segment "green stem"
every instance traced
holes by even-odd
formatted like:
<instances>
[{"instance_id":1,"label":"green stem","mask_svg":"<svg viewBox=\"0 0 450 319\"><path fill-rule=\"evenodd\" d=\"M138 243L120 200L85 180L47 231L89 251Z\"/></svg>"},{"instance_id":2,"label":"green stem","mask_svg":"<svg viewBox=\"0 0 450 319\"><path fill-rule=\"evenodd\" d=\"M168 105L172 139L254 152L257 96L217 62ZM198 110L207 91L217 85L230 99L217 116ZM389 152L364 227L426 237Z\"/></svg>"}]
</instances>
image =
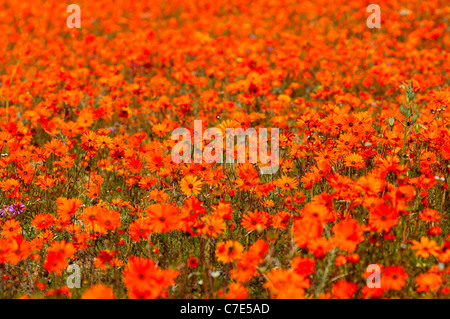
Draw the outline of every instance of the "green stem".
<instances>
[{"instance_id":1,"label":"green stem","mask_svg":"<svg viewBox=\"0 0 450 319\"><path fill-rule=\"evenodd\" d=\"M400 162L401 166L402 165L404 164L405 156L406 145L407 133L408 127L407 125L409 117L406 120L404 132L404 138L402 152L401 164Z\"/></svg>"}]
</instances>

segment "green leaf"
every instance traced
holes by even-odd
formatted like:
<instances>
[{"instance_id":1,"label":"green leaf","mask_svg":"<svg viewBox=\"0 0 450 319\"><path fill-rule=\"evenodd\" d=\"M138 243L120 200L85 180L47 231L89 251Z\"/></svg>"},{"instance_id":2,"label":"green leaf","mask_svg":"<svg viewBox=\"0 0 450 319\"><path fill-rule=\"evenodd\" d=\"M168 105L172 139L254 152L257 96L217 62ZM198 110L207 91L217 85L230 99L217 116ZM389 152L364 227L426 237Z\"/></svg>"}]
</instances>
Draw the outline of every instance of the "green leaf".
<instances>
[{"instance_id":1,"label":"green leaf","mask_svg":"<svg viewBox=\"0 0 450 319\"><path fill-rule=\"evenodd\" d=\"M407 111L407 107L402 104L400 107L400 111L402 114L406 114Z\"/></svg>"},{"instance_id":2,"label":"green leaf","mask_svg":"<svg viewBox=\"0 0 450 319\"><path fill-rule=\"evenodd\" d=\"M407 87L407 92L412 92L412 88L411 81L410 79Z\"/></svg>"},{"instance_id":3,"label":"green leaf","mask_svg":"<svg viewBox=\"0 0 450 319\"><path fill-rule=\"evenodd\" d=\"M389 125L392 126L394 125L395 119L394 117L390 117L389 120Z\"/></svg>"},{"instance_id":4,"label":"green leaf","mask_svg":"<svg viewBox=\"0 0 450 319\"><path fill-rule=\"evenodd\" d=\"M423 125L424 124L419 123L416 124L418 125L426 130L428 129Z\"/></svg>"}]
</instances>

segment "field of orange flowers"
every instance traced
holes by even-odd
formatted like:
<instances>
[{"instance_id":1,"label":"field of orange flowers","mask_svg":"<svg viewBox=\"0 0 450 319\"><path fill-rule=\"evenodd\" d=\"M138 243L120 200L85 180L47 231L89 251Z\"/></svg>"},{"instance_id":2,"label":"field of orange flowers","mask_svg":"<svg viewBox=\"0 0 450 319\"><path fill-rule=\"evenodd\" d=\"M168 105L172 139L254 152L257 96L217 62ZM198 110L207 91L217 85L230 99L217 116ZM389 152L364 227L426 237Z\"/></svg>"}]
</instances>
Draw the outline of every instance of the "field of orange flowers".
<instances>
[{"instance_id":1,"label":"field of orange flowers","mask_svg":"<svg viewBox=\"0 0 450 319\"><path fill-rule=\"evenodd\" d=\"M450 3L445 0L379 1L382 28L367 27L369 1L325 0L220 0L76 1L81 9L81 28L67 27L67 3L59 1L0 0L0 149L0 298L325 298L450 298L450 205L448 185L450 174ZM275 174L260 174L263 163L175 163L170 153L177 142L170 135L181 126L193 132L193 120L201 120L205 128L279 128L279 168Z\"/></svg>"}]
</instances>

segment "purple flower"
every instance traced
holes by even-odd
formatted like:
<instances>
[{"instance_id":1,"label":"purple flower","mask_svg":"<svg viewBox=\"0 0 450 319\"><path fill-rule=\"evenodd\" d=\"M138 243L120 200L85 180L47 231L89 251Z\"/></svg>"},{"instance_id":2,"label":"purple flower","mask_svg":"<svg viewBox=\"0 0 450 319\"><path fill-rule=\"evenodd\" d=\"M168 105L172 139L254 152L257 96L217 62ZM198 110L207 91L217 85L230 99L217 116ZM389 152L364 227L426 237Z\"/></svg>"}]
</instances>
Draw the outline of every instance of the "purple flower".
<instances>
[{"instance_id":1,"label":"purple flower","mask_svg":"<svg viewBox=\"0 0 450 319\"><path fill-rule=\"evenodd\" d=\"M3 206L0 210L2 216L9 215L14 215L23 213L25 209L25 205L24 205L20 203L16 203L8 206L4 205Z\"/></svg>"},{"instance_id":2,"label":"purple flower","mask_svg":"<svg viewBox=\"0 0 450 319\"><path fill-rule=\"evenodd\" d=\"M7 212L7 206L5 205L4 204L2 208L0 208L0 214L3 216L9 215Z\"/></svg>"}]
</instances>

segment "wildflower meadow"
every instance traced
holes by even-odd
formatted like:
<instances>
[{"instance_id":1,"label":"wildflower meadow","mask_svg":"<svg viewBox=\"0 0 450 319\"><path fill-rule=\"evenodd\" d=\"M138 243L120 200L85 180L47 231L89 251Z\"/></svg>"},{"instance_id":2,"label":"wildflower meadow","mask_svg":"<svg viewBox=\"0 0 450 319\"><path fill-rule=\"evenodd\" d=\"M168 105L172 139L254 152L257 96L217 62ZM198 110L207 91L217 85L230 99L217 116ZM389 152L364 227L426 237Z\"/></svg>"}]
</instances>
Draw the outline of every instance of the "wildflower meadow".
<instances>
[{"instance_id":1,"label":"wildflower meadow","mask_svg":"<svg viewBox=\"0 0 450 319\"><path fill-rule=\"evenodd\" d=\"M443 0L346 1L342 0L214 0L58 1L0 0L0 288L0 299L298 299L450 299L450 76L450 2Z\"/></svg>"}]
</instances>

